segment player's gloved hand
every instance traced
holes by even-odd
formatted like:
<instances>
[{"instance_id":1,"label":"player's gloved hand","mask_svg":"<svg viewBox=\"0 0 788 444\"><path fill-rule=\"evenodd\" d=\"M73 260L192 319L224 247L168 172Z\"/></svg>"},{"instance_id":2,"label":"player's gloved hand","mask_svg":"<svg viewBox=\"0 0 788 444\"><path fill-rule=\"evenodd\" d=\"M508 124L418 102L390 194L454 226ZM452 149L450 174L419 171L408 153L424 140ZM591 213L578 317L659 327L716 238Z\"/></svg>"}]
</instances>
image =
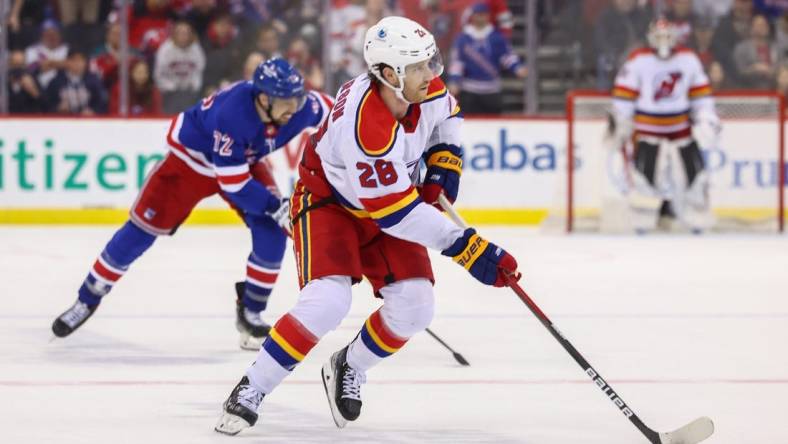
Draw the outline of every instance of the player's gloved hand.
<instances>
[{"instance_id":1,"label":"player's gloved hand","mask_svg":"<svg viewBox=\"0 0 788 444\"><path fill-rule=\"evenodd\" d=\"M445 194L449 201L453 203L456 199L458 192L460 177L462 170L462 152L461 148L455 145L445 144L438 144L425 153L427 169L423 185L421 189L421 197L424 202L431 204L442 210L438 203L438 197L441 193Z\"/></svg>"},{"instance_id":2,"label":"player's gloved hand","mask_svg":"<svg viewBox=\"0 0 788 444\"><path fill-rule=\"evenodd\" d=\"M280 198L279 206L268 211L267 210L267 214L284 230L288 233L292 232L291 231L290 210L290 202L289 198Z\"/></svg>"},{"instance_id":3,"label":"player's gloved hand","mask_svg":"<svg viewBox=\"0 0 788 444\"><path fill-rule=\"evenodd\" d=\"M484 284L499 287L506 286L511 281L516 281L520 278L517 269L517 263L514 257L501 248L480 237L473 228L468 228L461 237L454 242L451 246L441 252L444 256L450 256L456 262L468 270L472 276Z\"/></svg>"}]
</instances>

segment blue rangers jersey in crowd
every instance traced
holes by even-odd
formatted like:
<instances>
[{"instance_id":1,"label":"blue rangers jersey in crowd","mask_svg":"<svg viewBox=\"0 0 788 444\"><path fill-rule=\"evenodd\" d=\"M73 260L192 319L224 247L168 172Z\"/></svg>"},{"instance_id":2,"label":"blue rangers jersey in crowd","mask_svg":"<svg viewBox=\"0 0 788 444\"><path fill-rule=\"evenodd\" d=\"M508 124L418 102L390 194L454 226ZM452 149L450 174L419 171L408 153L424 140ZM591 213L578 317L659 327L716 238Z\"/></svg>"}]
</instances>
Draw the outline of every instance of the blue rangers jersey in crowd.
<instances>
[{"instance_id":1,"label":"blue rangers jersey in crowd","mask_svg":"<svg viewBox=\"0 0 788 444\"><path fill-rule=\"evenodd\" d=\"M487 94L501 92L501 70L507 70L514 73L521 65L519 58L512 50L510 43L502 34L490 25L480 30L470 25L466 25L455 41L451 53L448 79L450 84L458 84L463 91L478 94Z\"/></svg>"},{"instance_id":2,"label":"blue rangers jersey in crowd","mask_svg":"<svg viewBox=\"0 0 788 444\"><path fill-rule=\"evenodd\" d=\"M320 126L330 110L333 101L327 96L315 91L307 92L303 107L293 115L287 123L280 127L262 122L255 105L256 92L251 82L242 80L206 98L174 119L167 137L171 151L199 174L216 178L222 192L236 205L247 213L258 215L275 210L280 204L279 199L272 195L264 185L252 179L249 168L263 157L287 144L290 140L307 128Z\"/></svg>"}]
</instances>

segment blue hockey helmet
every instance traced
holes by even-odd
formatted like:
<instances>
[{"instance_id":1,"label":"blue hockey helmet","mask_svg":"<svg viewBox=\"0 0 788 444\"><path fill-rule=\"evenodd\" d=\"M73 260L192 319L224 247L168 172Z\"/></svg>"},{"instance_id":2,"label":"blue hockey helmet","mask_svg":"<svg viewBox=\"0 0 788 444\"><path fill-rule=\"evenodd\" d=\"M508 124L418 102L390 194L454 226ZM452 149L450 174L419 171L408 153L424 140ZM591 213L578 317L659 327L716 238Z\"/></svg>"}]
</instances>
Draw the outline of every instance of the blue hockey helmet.
<instances>
[{"instance_id":1,"label":"blue hockey helmet","mask_svg":"<svg viewBox=\"0 0 788 444\"><path fill-rule=\"evenodd\" d=\"M254 72L252 80L255 91L259 94L264 94L273 99L279 98L284 99L297 98L302 105L305 95L304 80L300 73L283 58L277 57L266 60L258 65Z\"/></svg>"}]
</instances>

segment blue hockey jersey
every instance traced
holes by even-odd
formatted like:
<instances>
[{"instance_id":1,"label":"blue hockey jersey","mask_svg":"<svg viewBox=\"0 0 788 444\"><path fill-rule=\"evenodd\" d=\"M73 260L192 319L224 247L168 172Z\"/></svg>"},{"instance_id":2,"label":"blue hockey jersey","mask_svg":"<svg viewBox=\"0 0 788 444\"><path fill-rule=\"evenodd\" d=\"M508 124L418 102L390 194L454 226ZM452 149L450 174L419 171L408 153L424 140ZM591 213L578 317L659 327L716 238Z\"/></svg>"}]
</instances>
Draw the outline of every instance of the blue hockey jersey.
<instances>
[{"instance_id":1,"label":"blue hockey jersey","mask_svg":"<svg viewBox=\"0 0 788 444\"><path fill-rule=\"evenodd\" d=\"M275 210L281 203L263 185L252 179L249 168L263 157L280 148L307 128L320 126L330 110L333 101L328 97L315 91L309 91L303 107L293 115L287 123L280 127L262 122L255 106L255 94L251 81L236 83L204 99L199 103L180 114L173 121L168 136L168 142L172 152L198 173L211 177L215 177L223 193L235 204L245 212L258 215Z\"/></svg>"},{"instance_id":2,"label":"blue hockey jersey","mask_svg":"<svg viewBox=\"0 0 788 444\"><path fill-rule=\"evenodd\" d=\"M501 71L506 70L512 72L516 71L521 65L519 58L512 50L511 46L507 39L490 25L483 29L479 30L470 25L466 25L453 44L449 66L449 83L460 85L462 90L477 94L487 94L500 92L502 88L501 83Z\"/></svg>"}]
</instances>

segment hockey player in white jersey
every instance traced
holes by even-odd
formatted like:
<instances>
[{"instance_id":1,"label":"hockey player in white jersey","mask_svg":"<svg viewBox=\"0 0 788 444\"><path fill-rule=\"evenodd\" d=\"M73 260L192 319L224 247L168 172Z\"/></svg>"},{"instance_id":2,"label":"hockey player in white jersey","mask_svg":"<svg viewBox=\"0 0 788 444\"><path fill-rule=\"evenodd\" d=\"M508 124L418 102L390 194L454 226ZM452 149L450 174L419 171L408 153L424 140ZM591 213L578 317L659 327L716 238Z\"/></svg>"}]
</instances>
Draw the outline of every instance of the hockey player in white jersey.
<instances>
[{"instance_id":1,"label":"hockey player in white jersey","mask_svg":"<svg viewBox=\"0 0 788 444\"><path fill-rule=\"evenodd\" d=\"M462 117L458 105L439 77L442 66L433 36L416 22L400 17L386 17L367 31L363 53L369 72L343 84L328 120L308 143L299 167L299 180L291 200L292 230L301 290L297 304L275 324L252 365L224 403L224 411L215 431L232 435L255 424L263 398L276 388L325 334L337 327L350 309L352 285L366 277L383 304L362 325L356 338L347 346L333 354L321 372L334 423L340 428L359 417L361 410L361 390L367 371L401 349L412 336L428 327L434 313L433 276L426 248L437 249L465 268L475 278L486 285L503 286L517 279L515 259L501 248L480 237L473 229L458 228L433 206L442 193L452 202L457 195L462 165L460 138ZM420 189L415 182L421 160L427 163L427 174Z\"/></svg>"},{"instance_id":2,"label":"hockey player in white jersey","mask_svg":"<svg viewBox=\"0 0 788 444\"><path fill-rule=\"evenodd\" d=\"M634 50L616 77L613 92L613 107L615 119L614 140L619 147L634 137L634 169L630 173L632 184L628 197L632 211L632 222L639 233L655 229L660 211L665 214L667 201L679 221L688 229L698 232L709 228L713 223L708 194L709 180L700 148L711 148L717 145L720 127L708 78L697 56L692 50L677 46L677 30L668 20L660 19L651 24L648 35L649 47Z\"/></svg>"}]
</instances>

